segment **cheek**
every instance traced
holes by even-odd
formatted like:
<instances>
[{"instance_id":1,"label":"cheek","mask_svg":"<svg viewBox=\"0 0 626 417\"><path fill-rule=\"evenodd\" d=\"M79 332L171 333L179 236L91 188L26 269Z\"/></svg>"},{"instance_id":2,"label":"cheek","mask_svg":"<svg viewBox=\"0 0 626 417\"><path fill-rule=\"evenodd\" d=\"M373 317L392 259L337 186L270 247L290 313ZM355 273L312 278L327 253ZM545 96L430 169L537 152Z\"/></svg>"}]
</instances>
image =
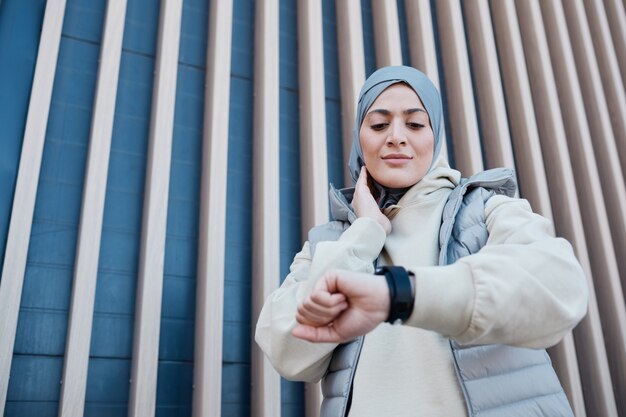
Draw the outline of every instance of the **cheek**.
<instances>
[{"instance_id":1,"label":"cheek","mask_svg":"<svg viewBox=\"0 0 626 417\"><path fill-rule=\"evenodd\" d=\"M416 141L414 146L416 153L424 157L428 156L432 157L432 155L434 148L434 137L431 131L429 134L425 136L420 138Z\"/></svg>"},{"instance_id":2,"label":"cheek","mask_svg":"<svg viewBox=\"0 0 626 417\"><path fill-rule=\"evenodd\" d=\"M361 148L366 165L373 163L378 152L375 142L372 138L365 134L361 133L360 136L360 142Z\"/></svg>"}]
</instances>

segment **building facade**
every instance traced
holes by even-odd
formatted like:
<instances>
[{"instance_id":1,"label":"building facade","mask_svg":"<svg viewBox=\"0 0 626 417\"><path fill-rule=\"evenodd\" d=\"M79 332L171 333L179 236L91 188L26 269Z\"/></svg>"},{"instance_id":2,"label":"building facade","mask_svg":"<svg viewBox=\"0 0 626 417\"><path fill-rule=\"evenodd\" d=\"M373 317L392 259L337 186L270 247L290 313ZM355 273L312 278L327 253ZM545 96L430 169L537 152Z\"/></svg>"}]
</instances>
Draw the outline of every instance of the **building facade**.
<instances>
[{"instance_id":1,"label":"building facade","mask_svg":"<svg viewBox=\"0 0 626 417\"><path fill-rule=\"evenodd\" d=\"M255 321L264 299L287 275L293 255L300 250L310 227L328 220L327 184L350 185L346 169L358 92L367 75L384 65L411 65L425 72L441 89L445 112L445 153L464 176L495 166L516 168L521 193L536 211L553 220L556 234L570 239L588 276L591 296L588 315L573 332L549 352L577 417L626 417L626 107L626 14L623 0L161 0L1 0L0 9L0 410L5 417L54 416L315 416L319 400L318 387L280 379L254 344Z\"/></svg>"}]
</instances>

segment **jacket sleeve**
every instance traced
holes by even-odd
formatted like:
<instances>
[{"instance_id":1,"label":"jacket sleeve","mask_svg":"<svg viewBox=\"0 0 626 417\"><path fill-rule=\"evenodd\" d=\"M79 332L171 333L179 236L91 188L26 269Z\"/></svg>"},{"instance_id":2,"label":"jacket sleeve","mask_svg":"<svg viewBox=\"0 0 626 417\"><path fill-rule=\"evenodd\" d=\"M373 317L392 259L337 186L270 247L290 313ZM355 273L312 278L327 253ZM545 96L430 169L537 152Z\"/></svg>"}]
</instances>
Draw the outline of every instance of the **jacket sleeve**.
<instances>
[{"instance_id":1,"label":"jacket sleeve","mask_svg":"<svg viewBox=\"0 0 626 417\"><path fill-rule=\"evenodd\" d=\"M582 318L587 310L588 290L586 278L570 244L565 239L553 237L552 222L537 214L533 213L527 200L496 196L488 200L485 211L489 237L487 243L478 253L461 258L452 265L444 266L409 268L416 276L414 311L405 324L436 331L463 344L485 344L500 343L535 348L546 348L559 342Z\"/></svg>"},{"instance_id":2,"label":"jacket sleeve","mask_svg":"<svg viewBox=\"0 0 626 417\"><path fill-rule=\"evenodd\" d=\"M297 306L310 292L318 278L325 272L332 269L346 269L358 272L373 273L373 264L383 247L386 235L382 227L370 218L359 218L345 231L337 241L318 242L316 246L315 255L311 257L308 241L304 245L302 251L295 256L288 275L281 286L268 297L265 302L257 322L255 339L276 370L287 379L311 382L319 381L326 371L336 344L316 344L292 337L291 332L296 324L295 318Z\"/></svg>"}]
</instances>

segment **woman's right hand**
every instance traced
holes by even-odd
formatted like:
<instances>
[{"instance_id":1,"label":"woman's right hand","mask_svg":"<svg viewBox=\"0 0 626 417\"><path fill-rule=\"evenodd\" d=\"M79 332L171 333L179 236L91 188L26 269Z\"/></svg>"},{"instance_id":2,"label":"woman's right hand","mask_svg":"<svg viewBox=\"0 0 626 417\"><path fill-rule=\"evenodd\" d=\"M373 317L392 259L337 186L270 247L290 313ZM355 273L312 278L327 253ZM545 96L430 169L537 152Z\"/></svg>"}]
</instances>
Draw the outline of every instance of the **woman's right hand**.
<instances>
[{"instance_id":1,"label":"woman's right hand","mask_svg":"<svg viewBox=\"0 0 626 417\"><path fill-rule=\"evenodd\" d=\"M385 231L387 235L391 232L391 224L389 219L382 213L375 200L368 185L368 174L367 169L363 166L356 184L352 202L351 204L355 211L357 217L368 217L379 223Z\"/></svg>"}]
</instances>

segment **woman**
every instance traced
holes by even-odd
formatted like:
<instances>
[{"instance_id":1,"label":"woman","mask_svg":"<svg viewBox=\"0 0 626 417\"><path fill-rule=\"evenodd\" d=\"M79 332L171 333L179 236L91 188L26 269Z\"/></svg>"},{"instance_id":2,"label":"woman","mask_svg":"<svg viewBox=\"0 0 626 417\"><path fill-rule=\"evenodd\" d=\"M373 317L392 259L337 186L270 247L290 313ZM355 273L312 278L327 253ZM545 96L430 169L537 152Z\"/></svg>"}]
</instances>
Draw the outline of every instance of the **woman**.
<instances>
[{"instance_id":1,"label":"woman","mask_svg":"<svg viewBox=\"0 0 626 417\"><path fill-rule=\"evenodd\" d=\"M442 106L438 91L423 73L408 67L385 67L370 75L360 94L350 166L355 187L349 206L351 192L331 190L337 221L312 230L282 286L267 299L257 324L256 340L275 367L287 379L315 382L325 377L325 399L321 415L388 416L541 415L572 415L568 403L541 349L555 344L585 316L587 301L586 279L568 241L552 237L552 224L532 211L527 201L497 194L511 185L509 180L500 178L491 190L477 186L494 182L474 180L476 194L460 185L460 176L441 155ZM451 241L440 254L448 202L458 194L457 212L466 214L452 220ZM466 250L485 231L481 242L464 257L455 256L445 261L449 246ZM479 197L480 210L464 210L470 203L463 193ZM374 264L397 267L374 274ZM350 345L338 345L363 335Z\"/></svg>"}]
</instances>

